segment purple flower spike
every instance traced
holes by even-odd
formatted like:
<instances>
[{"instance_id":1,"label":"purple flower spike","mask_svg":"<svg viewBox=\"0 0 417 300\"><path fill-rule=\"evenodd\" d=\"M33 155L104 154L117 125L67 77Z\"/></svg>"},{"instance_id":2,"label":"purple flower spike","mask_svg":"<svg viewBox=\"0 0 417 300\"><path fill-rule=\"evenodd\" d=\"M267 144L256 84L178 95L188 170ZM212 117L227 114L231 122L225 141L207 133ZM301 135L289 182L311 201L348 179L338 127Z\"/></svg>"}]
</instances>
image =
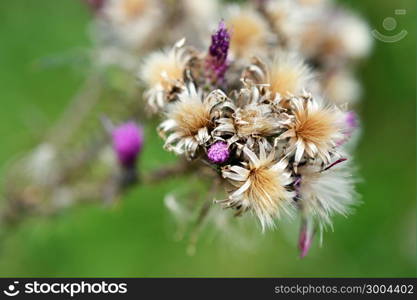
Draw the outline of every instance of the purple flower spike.
<instances>
[{"instance_id":1,"label":"purple flower spike","mask_svg":"<svg viewBox=\"0 0 417 300\"><path fill-rule=\"evenodd\" d=\"M212 163L219 164L223 163L227 161L230 155L230 150L229 152L228 146L226 142L219 141L210 146L208 150L207 155L208 158Z\"/></svg>"},{"instance_id":2,"label":"purple flower spike","mask_svg":"<svg viewBox=\"0 0 417 300\"><path fill-rule=\"evenodd\" d=\"M143 132L142 128L137 126L134 122L127 122L115 128L112 132L113 144L113 148L116 154L121 165L125 167L132 167L136 162L137 156L141 150L143 145L144 139Z\"/></svg>"},{"instance_id":3,"label":"purple flower spike","mask_svg":"<svg viewBox=\"0 0 417 300\"><path fill-rule=\"evenodd\" d=\"M227 60L228 52L230 44L230 35L223 20L219 24L218 30L211 36L211 42L207 59L207 66L210 73L211 79L216 82L223 81L225 73L229 65Z\"/></svg>"}]
</instances>

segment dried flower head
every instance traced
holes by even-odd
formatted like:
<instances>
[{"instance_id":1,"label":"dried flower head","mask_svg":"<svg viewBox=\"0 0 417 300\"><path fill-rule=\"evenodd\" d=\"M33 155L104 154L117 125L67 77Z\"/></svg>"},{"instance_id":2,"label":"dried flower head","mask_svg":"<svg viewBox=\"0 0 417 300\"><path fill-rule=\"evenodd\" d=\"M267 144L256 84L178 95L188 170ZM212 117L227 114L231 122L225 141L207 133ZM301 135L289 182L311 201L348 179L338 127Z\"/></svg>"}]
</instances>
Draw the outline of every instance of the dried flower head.
<instances>
[{"instance_id":1,"label":"dried flower head","mask_svg":"<svg viewBox=\"0 0 417 300\"><path fill-rule=\"evenodd\" d=\"M343 70L345 71L333 72L331 71L329 75L324 77L323 84L323 89L327 99L333 103L340 105L351 104L355 104L359 100L361 93L361 87L359 83L349 71Z\"/></svg>"},{"instance_id":2,"label":"dried flower head","mask_svg":"<svg viewBox=\"0 0 417 300\"><path fill-rule=\"evenodd\" d=\"M146 0L123 0L120 2L122 2L121 6L124 13L127 17L128 18L135 18L143 14L150 3L150 1Z\"/></svg>"},{"instance_id":3,"label":"dried flower head","mask_svg":"<svg viewBox=\"0 0 417 300\"><path fill-rule=\"evenodd\" d=\"M323 167L317 164L300 166L297 173L301 176L299 189L300 203L303 214L313 217L319 224L321 228L332 224L331 217L335 214L340 214L346 216L351 211L351 207L355 204L357 196L354 189L354 181L351 168L344 158Z\"/></svg>"},{"instance_id":4,"label":"dried flower head","mask_svg":"<svg viewBox=\"0 0 417 300\"><path fill-rule=\"evenodd\" d=\"M276 52L272 60L267 60L263 61L259 59L253 59L253 63L246 69L245 77L257 84L266 85L267 88L273 95L278 94L284 97L291 95L300 95L304 89L308 89L311 85L310 82L312 78L311 72L307 66L299 56L293 52L281 52Z\"/></svg>"},{"instance_id":5,"label":"dried flower head","mask_svg":"<svg viewBox=\"0 0 417 300\"><path fill-rule=\"evenodd\" d=\"M229 144L237 143L239 149L245 145L250 145L262 141L266 138L279 135L284 130L283 127L288 121L289 116L284 113L279 113L265 100L268 98L260 94L260 90L255 86L250 87L249 86L240 90L236 98L237 106L229 107L231 113L217 120L217 126L213 132L216 136L220 136L227 139Z\"/></svg>"},{"instance_id":6,"label":"dried flower head","mask_svg":"<svg viewBox=\"0 0 417 300\"><path fill-rule=\"evenodd\" d=\"M314 15L309 17L300 34L300 49L306 55L322 63L331 65L340 64L341 60L359 59L367 55L370 51L372 47L372 40L370 34L371 31L366 23L358 17L339 8L337 9L330 6L329 9L321 10L317 11Z\"/></svg>"},{"instance_id":7,"label":"dried flower head","mask_svg":"<svg viewBox=\"0 0 417 300\"><path fill-rule=\"evenodd\" d=\"M215 119L219 116L216 109L227 98L220 90L216 90L205 97L200 90L198 92L192 83L178 97L178 101L172 104L169 109L167 115L167 120L160 124L159 131L162 136L171 131L171 134L166 138L165 147L169 150L171 150L178 154L184 154L189 158L194 157L199 146L206 144L211 138L210 134L215 125Z\"/></svg>"},{"instance_id":8,"label":"dried flower head","mask_svg":"<svg viewBox=\"0 0 417 300\"><path fill-rule=\"evenodd\" d=\"M231 185L236 187L230 194L228 199L219 201L225 207L231 207L237 209L237 215L247 211L251 211L259 220L263 229L274 226L274 218L279 217L283 213L290 214L291 202L295 194L286 188L292 181L291 174L286 171L287 164L284 160L276 161L276 153L273 151L267 154L264 146L260 143L259 150L259 157L246 146L243 151L247 158L247 161L243 162L241 166L237 165L229 166L225 167L222 171L222 176L227 179Z\"/></svg>"},{"instance_id":9,"label":"dried flower head","mask_svg":"<svg viewBox=\"0 0 417 300\"><path fill-rule=\"evenodd\" d=\"M183 39L176 43L174 47L169 51L160 51L152 53L145 61L141 68L139 76L145 83L149 87L145 95L148 100L150 106L155 112L159 109L164 108L165 104L175 99L175 95L183 90L185 86L184 79L184 73L190 57L187 51L184 47L185 40Z\"/></svg>"},{"instance_id":10,"label":"dried flower head","mask_svg":"<svg viewBox=\"0 0 417 300\"><path fill-rule=\"evenodd\" d=\"M325 107L318 102L313 100L310 95L305 97L297 97L291 98L290 103L292 112L295 118L293 122L287 125L288 130L279 137L283 139L289 138L288 145L288 152L295 152L295 163L299 163L305 155L310 158L318 158L325 162L331 161L331 155L338 142L344 137L343 133L344 127L344 114L341 110L334 106Z\"/></svg>"},{"instance_id":11,"label":"dried flower head","mask_svg":"<svg viewBox=\"0 0 417 300\"><path fill-rule=\"evenodd\" d=\"M265 47L267 43L269 32L267 23L256 11L248 9L237 9L232 11L230 16L226 21L227 27L231 29L231 53L234 58L241 59L248 59L252 56L255 55Z\"/></svg>"},{"instance_id":12,"label":"dried flower head","mask_svg":"<svg viewBox=\"0 0 417 300\"><path fill-rule=\"evenodd\" d=\"M369 52L372 46L372 40L370 34L371 31L369 27L363 20L356 16L352 14L343 14L339 19L335 21L335 26L333 36L335 44L332 44L336 47L332 50L337 52L342 53L349 58L356 59L366 56Z\"/></svg>"},{"instance_id":13,"label":"dried flower head","mask_svg":"<svg viewBox=\"0 0 417 300\"><path fill-rule=\"evenodd\" d=\"M277 35L280 41L280 43L286 45L296 41L295 37L299 34L300 26L301 28L304 15L301 11L302 11L298 5L297 1L291 0L281 0L279 1L267 1L265 6L265 10L267 14L269 20L272 25L272 29Z\"/></svg>"},{"instance_id":14,"label":"dried flower head","mask_svg":"<svg viewBox=\"0 0 417 300\"><path fill-rule=\"evenodd\" d=\"M152 36L153 31L161 24L161 19L162 15L159 1L149 0L108 0L103 3L101 18L99 20L99 34L105 37L106 43L114 44L128 51L141 49L145 47L153 37Z\"/></svg>"}]
</instances>

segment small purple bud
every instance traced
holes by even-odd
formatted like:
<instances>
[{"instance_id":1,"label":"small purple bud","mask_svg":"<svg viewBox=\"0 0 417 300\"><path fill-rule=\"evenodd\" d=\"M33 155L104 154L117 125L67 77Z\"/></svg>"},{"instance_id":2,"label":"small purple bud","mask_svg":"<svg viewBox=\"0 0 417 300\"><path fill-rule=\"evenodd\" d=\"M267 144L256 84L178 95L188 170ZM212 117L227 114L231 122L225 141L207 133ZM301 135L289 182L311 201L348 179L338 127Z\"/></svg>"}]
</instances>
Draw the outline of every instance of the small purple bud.
<instances>
[{"instance_id":1,"label":"small purple bud","mask_svg":"<svg viewBox=\"0 0 417 300\"><path fill-rule=\"evenodd\" d=\"M127 122L115 128L112 132L113 144L113 148L116 153L118 159L120 164L125 167L132 167L136 162L137 157L142 148L144 140L143 132L142 128L138 126L133 122Z\"/></svg>"},{"instance_id":2,"label":"small purple bud","mask_svg":"<svg viewBox=\"0 0 417 300\"><path fill-rule=\"evenodd\" d=\"M312 225L310 221L306 220L303 220L300 232L299 241L298 245L300 252L300 258L304 258L307 255L312 243L313 235Z\"/></svg>"},{"instance_id":3,"label":"small purple bud","mask_svg":"<svg viewBox=\"0 0 417 300\"><path fill-rule=\"evenodd\" d=\"M223 163L227 161L230 155L230 150L229 152L228 146L226 142L218 141L210 146L208 150L207 155L208 158L212 163L219 164Z\"/></svg>"},{"instance_id":4,"label":"small purple bud","mask_svg":"<svg viewBox=\"0 0 417 300\"><path fill-rule=\"evenodd\" d=\"M224 80L224 76L229 64L227 60L228 52L230 44L230 35L223 20L219 24L218 30L211 36L211 44L209 48L209 52L207 58L207 66L210 73L209 75L213 81L217 82Z\"/></svg>"}]
</instances>

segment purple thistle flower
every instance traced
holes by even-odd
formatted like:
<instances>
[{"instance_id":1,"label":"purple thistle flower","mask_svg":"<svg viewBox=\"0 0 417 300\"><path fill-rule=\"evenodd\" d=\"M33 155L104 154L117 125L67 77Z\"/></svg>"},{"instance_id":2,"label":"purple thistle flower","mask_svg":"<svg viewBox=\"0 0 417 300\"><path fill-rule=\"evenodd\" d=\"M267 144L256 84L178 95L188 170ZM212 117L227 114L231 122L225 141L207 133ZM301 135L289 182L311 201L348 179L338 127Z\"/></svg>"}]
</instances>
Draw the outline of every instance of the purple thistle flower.
<instances>
[{"instance_id":1,"label":"purple thistle flower","mask_svg":"<svg viewBox=\"0 0 417 300\"><path fill-rule=\"evenodd\" d=\"M211 79L216 82L223 81L226 70L227 71L229 64L227 60L228 52L230 44L230 35L228 30L223 20L219 24L218 30L211 36L211 42L207 59L207 65L210 75Z\"/></svg>"},{"instance_id":2,"label":"purple thistle flower","mask_svg":"<svg viewBox=\"0 0 417 300\"><path fill-rule=\"evenodd\" d=\"M207 155L208 158L212 163L219 164L223 163L227 161L230 155L230 150L229 152L228 146L226 142L219 141L211 145L208 150Z\"/></svg>"},{"instance_id":3,"label":"purple thistle flower","mask_svg":"<svg viewBox=\"0 0 417 300\"><path fill-rule=\"evenodd\" d=\"M144 140L143 132L142 128L138 126L133 122L128 122L119 126L112 130L113 148L116 154L120 164L125 167L131 167L135 165L138 155L142 148Z\"/></svg>"}]
</instances>

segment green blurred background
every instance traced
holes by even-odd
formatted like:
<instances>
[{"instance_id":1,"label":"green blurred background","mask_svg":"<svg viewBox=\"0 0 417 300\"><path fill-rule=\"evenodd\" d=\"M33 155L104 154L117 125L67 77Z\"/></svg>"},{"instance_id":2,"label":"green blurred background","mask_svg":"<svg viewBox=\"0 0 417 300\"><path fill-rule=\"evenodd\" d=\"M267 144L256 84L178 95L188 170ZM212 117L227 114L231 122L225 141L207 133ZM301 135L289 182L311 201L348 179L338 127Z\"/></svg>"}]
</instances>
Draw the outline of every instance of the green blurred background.
<instances>
[{"instance_id":1,"label":"green blurred background","mask_svg":"<svg viewBox=\"0 0 417 300\"><path fill-rule=\"evenodd\" d=\"M416 105L416 2L380 0L350 1L344 3L357 11L375 28L384 33L382 22L385 17L394 16L394 9L407 9L406 16L397 16L398 30L406 29L409 35L400 42L389 44L375 41L373 55L360 66L358 74L363 83L365 92L360 109L363 126L363 136L357 152L357 161L363 180L358 187L363 203L350 218L337 217L334 225L335 231L325 233L322 248L315 243L308 257L302 260L298 258L295 238L289 239L279 230L268 232L253 239L254 247L248 250L218 238L214 240L203 234L194 257L186 254L186 242L174 242L171 218L162 201L165 194L180 182L172 180L158 186L137 188L131 191L118 206L110 209L94 205L78 205L53 218L31 218L16 228L2 232L0 242L0 276L278 276L340 276L416 276L416 270ZM40 135L55 121L82 83L86 74L69 65L53 68L36 68L34 62L44 57L66 53L70 50L90 46L86 29L91 16L82 4L77 0L0 1L0 93L2 108L0 112L0 177L7 161L17 153L33 146ZM173 156L162 151L161 142L150 126L146 129L147 143L142 159L143 170L148 170L173 160ZM291 229L297 234L297 224Z\"/></svg>"}]
</instances>

